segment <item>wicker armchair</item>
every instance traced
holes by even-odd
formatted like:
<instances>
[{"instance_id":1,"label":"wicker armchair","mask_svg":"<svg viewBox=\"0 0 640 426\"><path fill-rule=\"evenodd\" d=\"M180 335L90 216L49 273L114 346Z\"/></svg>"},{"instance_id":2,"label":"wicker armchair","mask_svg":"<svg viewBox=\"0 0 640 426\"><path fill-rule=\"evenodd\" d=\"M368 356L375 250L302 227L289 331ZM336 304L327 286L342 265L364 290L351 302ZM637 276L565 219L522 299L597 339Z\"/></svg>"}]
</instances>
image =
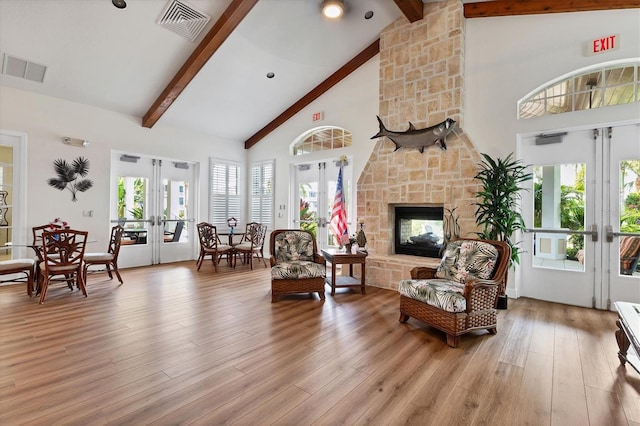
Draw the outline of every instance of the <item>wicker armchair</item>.
<instances>
[{"instance_id":1,"label":"wicker armchair","mask_svg":"<svg viewBox=\"0 0 640 426\"><path fill-rule=\"evenodd\" d=\"M505 278L511 254L510 248L506 242L466 239L449 243L438 268L416 267L411 270L411 280L402 280L399 285L400 299L400 323L406 323L410 317L418 319L446 333L448 346L455 347L459 344L459 336L473 330L486 329L492 334L497 333L497 312L496 307L499 286Z\"/></svg>"},{"instance_id":2,"label":"wicker armchair","mask_svg":"<svg viewBox=\"0 0 640 426\"><path fill-rule=\"evenodd\" d=\"M325 258L318 253L317 245L314 235L308 231L296 229L279 229L272 232L270 238L270 257L272 285L272 303L276 301L279 295L288 294L318 292L321 300L325 300Z\"/></svg>"}]
</instances>

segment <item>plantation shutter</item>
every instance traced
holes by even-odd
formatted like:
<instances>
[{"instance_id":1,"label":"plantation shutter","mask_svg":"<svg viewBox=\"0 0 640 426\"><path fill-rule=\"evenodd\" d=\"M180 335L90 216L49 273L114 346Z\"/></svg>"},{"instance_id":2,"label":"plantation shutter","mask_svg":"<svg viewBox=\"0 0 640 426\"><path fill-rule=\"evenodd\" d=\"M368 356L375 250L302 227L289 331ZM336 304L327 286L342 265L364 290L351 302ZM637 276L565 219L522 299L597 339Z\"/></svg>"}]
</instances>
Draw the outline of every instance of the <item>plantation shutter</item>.
<instances>
[{"instance_id":1,"label":"plantation shutter","mask_svg":"<svg viewBox=\"0 0 640 426\"><path fill-rule=\"evenodd\" d=\"M210 203L209 220L213 225L221 227L227 227L227 218L234 217L241 221L240 208L240 164L223 160L211 159L210 168Z\"/></svg>"},{"instance_id":2,"label":"plantation shutter","mask_svg":"<svg viewBox=\"0 0 640 426\"><path fill-rule=\"evenodd\" d=\"M273 230L274 182L274 160L261 162L253 163L251 167L251 189L250 212L250 221L260 223L267 226L269 230Z\"/></svg>"}]
</instances>

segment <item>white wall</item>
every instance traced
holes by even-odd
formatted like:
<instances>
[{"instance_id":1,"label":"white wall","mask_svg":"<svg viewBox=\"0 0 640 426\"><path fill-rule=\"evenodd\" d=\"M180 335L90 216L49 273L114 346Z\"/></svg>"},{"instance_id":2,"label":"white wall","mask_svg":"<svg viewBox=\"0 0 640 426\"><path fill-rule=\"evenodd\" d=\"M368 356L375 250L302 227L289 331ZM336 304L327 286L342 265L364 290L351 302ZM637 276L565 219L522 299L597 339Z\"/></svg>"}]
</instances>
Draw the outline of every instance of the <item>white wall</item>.
<instances>
[{"instance_id":1,"label":"white wall","mask_svg":"<svg viewBox=\"0 0 640 426\"><path fill-rule=\"evenodd\" d=\"M309 105L283 125L268 135L249 150L248 162L275 158L275 205L287 205L287 213L291 214L289 193L290 185L290 164L306 161L312 161L329 158L335 158L341 155L353 156L353 181L355 185L377 141L369 138L378 132L376 117L379 109L379 58L376 56ZM314 153L300 157L290 157L288 148L296 138L310 129L319 126L336 126L352 131L353 147L334 151L329 154ZM289 217L277 218L277 210L273 229L289 227ZM324 112L323 120L312 122L313 112Z\"/></svg>"},{"instance_id":2,"label":"white wall","mask_svg":"<svg viewBox=\"0 0 640 426\"><path fill-rule=\"evenodd\" d=\"M604 62L620 59L640 57L640 9L469 19L466 21L464 122L463 127L478 150L493 156L503 156L516 151L516 142L518 133L532 133L557 129L564 129L636 119L640 117L639 103L615 107L604 108L525 120L517 120L517 102L528 93L549 81L578 69ZM613 34L619 34L620 49L586 57L583 52L585 42Z\"/></svg>"},{"instance_id":3,"label":"white wall","mask_svg":"<svg viewBox=\"0 0 640 426\"><path fill-rule=\"evenodd\" d=\"M140 118L6 87L0 85L0 129L28 134L27 160L27 228L49 222L56 217L61 217L78 229L88 230L91 237L97 239L96 248L100 245L106 247L111 226L109 222L110 158L112 149L137 154L153 155L157 158L168 158L200 163L200 203L197 209L197 220L208 220L208 157L215 157L245 162L247 153L240 142L221 140L214 137L179 129L162 126L161 121L151 129L142 127ZM81 155L90 160L89 178L95 183L87 192L77 194L77 202L72 202L70 191L60 191L49 186L46 181L55 175L52 162L60 157L70 161ZM85 149L62 144L61 136L90 140L90 144ZM82 211L94 210L94 217L84 217Z\"/></svg>"}]
</instances>

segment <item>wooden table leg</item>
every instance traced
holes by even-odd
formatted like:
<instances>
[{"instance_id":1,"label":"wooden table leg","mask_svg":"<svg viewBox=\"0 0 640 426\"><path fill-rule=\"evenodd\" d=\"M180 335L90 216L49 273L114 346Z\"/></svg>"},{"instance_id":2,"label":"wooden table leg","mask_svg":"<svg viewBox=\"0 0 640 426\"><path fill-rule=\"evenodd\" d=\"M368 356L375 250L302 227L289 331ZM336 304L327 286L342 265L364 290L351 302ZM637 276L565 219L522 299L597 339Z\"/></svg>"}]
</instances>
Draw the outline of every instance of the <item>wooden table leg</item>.
<instances>
[{"instance_id":1,"label":"wooden table leg","mask_svg":"<svg viewBox=\"0 0 640 426\"><path fill-rule=\"evenodd\" d=\"M624 331L622 324L620 319L616 319L616 324L619 329L615 331L615 335L617 343L619 348L618 357L622 365L626 364L627 358L627 352L630 345L630 342Z\"/></svg>"},{"instance_id":2,"label":"wooden table leg","mask_svg":"<svg viewBox=\"0 0 640 426\"><path fill-rule=\"evenodd\" d=\"M335 295L336 283L336 264L337 263L333 262L330 264L332 265L332 269L331 286L332 287L331 291L331 295L334 296Z\"/></svg>"}]
</instances>

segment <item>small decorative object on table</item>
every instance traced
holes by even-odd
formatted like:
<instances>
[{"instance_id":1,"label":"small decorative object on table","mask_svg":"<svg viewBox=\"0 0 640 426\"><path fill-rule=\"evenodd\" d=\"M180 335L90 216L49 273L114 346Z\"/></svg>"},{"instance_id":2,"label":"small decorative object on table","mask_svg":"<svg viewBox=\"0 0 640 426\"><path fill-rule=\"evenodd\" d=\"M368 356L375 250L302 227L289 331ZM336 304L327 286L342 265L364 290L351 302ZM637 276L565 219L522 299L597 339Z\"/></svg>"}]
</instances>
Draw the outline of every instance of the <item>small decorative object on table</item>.
<instances>
[{"instance_id":1,"label":"small decorative object on table","mask_svg":"<svg viewBox=\"0 0 640 426\"><path fill-rule=\"evenodd\" d=\"M230 235L233 235L234 233L234 229L237 225L238 222L236 218L234 217L232 217L227 219L227 223L230 229Z\"/></svg>"},{"instance_id":2,"label":"small decorative object on table","mask_svg":"<svg viewBox=\"0 0 640 426\"><path fill-rule=\"evenodd\" d=\"M358 222L360 229L358 232L356 237L357 243L359 247L359 251L365 252L366 254L366 247L367 241L366 236L364 232L364 220L360 218L358 218Z\"/></svg>"},{"instance_id":3,"label":"small decorative object on table","mask_svg":"<svg viewBox=\"0 0 640 426\"><path fill-rule=\"evenodd\" d=\"M56 217L53 221L49 222L49 230L54 231L54 230L67 228L69 227L68 222L61 219L62 218Z\"/></svg>"}]
</instances>

